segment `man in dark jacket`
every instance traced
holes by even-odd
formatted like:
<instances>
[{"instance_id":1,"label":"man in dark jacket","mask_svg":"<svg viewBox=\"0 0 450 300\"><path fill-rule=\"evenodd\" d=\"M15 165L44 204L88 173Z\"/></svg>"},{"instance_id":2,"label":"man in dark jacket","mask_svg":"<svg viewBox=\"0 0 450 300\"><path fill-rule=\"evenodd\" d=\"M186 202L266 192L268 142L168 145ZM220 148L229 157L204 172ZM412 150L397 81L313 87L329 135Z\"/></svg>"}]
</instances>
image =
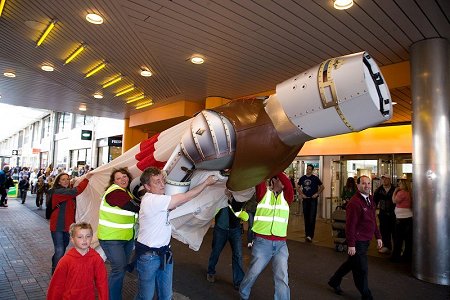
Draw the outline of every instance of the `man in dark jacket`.
<instances>
[{"instance_id":1,"label":"man in dark jacket","mask_svg":"<svg viewBox=\"0 0 450 300\"><path fill-rule=\"evenodd\" d=\"M7 187L7 180L9 176L9 172L10 170L9 166L4 166L2 171L1 169L0 172L0 197L1 195L0 207L7 207L6 201L7 193L9 187Z\"/></svg>"},{"instance_id":2,"label":"man in dark jacket","mask_svg":"<svg viewBox=\"0 0 450 300\"><path fill-rule=\"evenodd\" d=\"M338 269L330 279L328 283L334 290L336 294L342 294L342 290L340 286L343 277L352 270L355 285L362 295L362 299L373 299L371 292L368 286L368 269L367 250L374 233L376 237L378 250L383 246L381 236L376 223L376 208L370 193L371 185L370 178L366 176L360 176L357 180L358 191L350 200L346 208L346 235L348 246L348 258Z\"/></svg>"},{"instance_id":3,"label":"man in dark jacket","mask_svg":"<svg viewBox=\"0 0 450 300\"><path fill-rule=\"evenodd\" d=\"M213 235L212 248L208 264L207 279L211 283L215 282L216 267L220 254L228 241L230 244L232 251L232 265L233 285L236 290L238 290L244 275L242 260L242 242L241 235L242 231L241 226L241 220L235 214L235 212L239 212L242 208L244 204L243 202L237 202L229 191L225 190L229 200L229 206L223 208L219 210L215 217L215 223Z\"/></svg>"},{"instance_id":4,"label":"man in dark jacket","mask_svg":"<svg viewBox=\"0 0 450 300\"><path fill-rule=\"evenodd\" d=\"M395 188L391 183L391 179L390 175L382 175L382 180L383 184L376 189L374 193L374 199L375 203L379 208L379 212L378 216L379 220L380 232L382 236L383 246L378 252L383 253L389 254L392 249L392 243L394 232L396 220L395 209L395 205L392 200L393 195Z\"/></svg>"}]
</instances>

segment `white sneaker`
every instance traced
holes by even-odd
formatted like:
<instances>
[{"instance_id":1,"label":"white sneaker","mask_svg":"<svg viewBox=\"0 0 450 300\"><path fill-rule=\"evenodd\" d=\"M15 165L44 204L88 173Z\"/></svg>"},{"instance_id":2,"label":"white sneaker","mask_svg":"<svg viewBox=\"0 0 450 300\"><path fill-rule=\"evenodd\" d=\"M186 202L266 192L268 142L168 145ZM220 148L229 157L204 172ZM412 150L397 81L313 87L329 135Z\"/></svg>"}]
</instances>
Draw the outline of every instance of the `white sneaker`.
<instances>
[{"instance_id":1,"label":"white sneaker","mask_svg":"<svg viewBox=\"0 0 450 300\"><path fill-rule=\"evenodd\" d=\"M390 251L387 247L383 247L377 251L380 253L385 254L390 253Z\"/></svg>"}]
</instances>

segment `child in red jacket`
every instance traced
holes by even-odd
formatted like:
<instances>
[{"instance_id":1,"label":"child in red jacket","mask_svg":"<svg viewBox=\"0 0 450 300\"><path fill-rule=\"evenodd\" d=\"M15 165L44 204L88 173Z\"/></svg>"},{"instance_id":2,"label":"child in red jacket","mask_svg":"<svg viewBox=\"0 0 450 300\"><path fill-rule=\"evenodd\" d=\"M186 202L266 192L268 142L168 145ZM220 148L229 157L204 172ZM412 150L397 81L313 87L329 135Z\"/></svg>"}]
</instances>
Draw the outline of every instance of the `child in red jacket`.
<instances>
[{"instance_id":1,"label":"child in red jacket","mask_svg":"<svg viewBox=\"0 0 450 300\"><path fill-rule=\"evenodd\" d=\"M102 259L96 251L90 247L93 235L92 226L88 223L83 222L81 223L75 223L70 226L70 239L74 247L67 252L59 262L50 282L47 295L47 299L58 299L68 300L75 299L92 300L96 299L96 291L97 289L98 299L103 300L108 300L108 292L107 273L106 268Z\"/></svg>"}]
</instances>

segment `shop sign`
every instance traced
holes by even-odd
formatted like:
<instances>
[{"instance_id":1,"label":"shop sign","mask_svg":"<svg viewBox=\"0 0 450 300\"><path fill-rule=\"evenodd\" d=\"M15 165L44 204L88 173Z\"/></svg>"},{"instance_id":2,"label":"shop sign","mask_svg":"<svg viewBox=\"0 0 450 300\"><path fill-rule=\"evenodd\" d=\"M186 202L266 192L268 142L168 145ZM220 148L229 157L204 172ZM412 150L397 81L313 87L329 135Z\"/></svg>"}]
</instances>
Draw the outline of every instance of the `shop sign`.
<instances>
[{"instance_id":1,"label":"shop sign","mask_svg":"<svg viewBox=\"0 0 450 300\"><path fill-rule=\"evenodd\" d=\"M18 150L12 150L12 154L13 156L17 156L18 154Z\"/></svg>"},{"instance_id":2,"label":"shop sign","mask_svg":"<svg viewBox=\"0 0 450 300\"><path fill-rule=\"evenodd\" d=\"M81 140L92 140L92 130L81 130Z\"/></svg>"},{"instance_id":3,"label":"shop sign","mask_svg":"<svg viewBox=\"0 0 450 300\"><path fill-rule=\"evenodd\" d=\"M122 137L118 136L119 137L115 136L117 137L108 137L108 146L122 147Z\"/></svg>"}]
</instances>

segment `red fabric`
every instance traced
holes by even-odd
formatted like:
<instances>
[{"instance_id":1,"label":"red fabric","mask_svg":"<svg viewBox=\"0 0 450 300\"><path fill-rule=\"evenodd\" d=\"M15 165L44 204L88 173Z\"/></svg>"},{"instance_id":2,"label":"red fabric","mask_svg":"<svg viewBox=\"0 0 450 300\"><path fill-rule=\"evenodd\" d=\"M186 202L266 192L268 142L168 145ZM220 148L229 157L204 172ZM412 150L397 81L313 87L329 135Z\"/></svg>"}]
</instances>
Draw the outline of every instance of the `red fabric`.
<instances>
[{"instance_id":1,"label":"red fabric","mask_svg":"<svg viewBox=\"0 0 450 300\"><path fill-rule=\"evenodd\" d=\"M135 155L136 160L140 161L144 159L146 157L150 155L155 151L155 144L158 140L159 134L156 134L150 138L140 143L140 151L139 153Z\"/></svg>"},{"instance_id":2,"label":"red fabric","mask_svg":"<svg viewBox=\"0 0 450 300\"><path fill-rule=\"evenodd\" d=\"M150 138L140 143L140 152L135 155L136 160L138 160L137 167L142 171L151 166L156 167L162 169L165 165L166 162L161 162L155 159L154 157L155 147L155 143L158 142L159 134L156 134Z\"/></svg>"},{"instance_id":3,"label":"red fabric","mask_svg":"<svg viewBox=\"0 0 450 300\"><path fill-rule=\"evenodd\" d=\"M64 218L64 227L63 231L68 232L71 224L75 222L75 215L76 205L75 198L84 191L90 181L86 178L81 181L77 187L73 188L61 188L55 189L52 195L52 208L54 210L50 218L50 231L57 231L57 226L58 218ZM65 202L66 202L65 212L65 216L60 216L60 209L55 207L59 204Z\"/></svg>"},{"instance_id":4,"label":"red fabric","mask_svg":"<svg viewBox=\"0 0 450 300\"><path fill-rule=\"evenodd\" d=\"M346 207L346 238L349 247L355 247L356 241L371 241L374 234L377 239L382 239L376 221L376 208L372 196L368 196L372 205L368 206L364 198L358 191L350 200Z\"/></svg>"},{"instance_id":5,"label":"red fabric","mask_svg":"<svg viewBox=\"0 0 450 300\"><path fill-rule=\"evenodd\" d=\"M99 254L91 248L83 257L74 247L67 252L59 262L51 279L48 290L47 296L47 300L92 300L96 299L96 288L98 295L98 299L103 300L108 300L108 291L107 272L103 261Z\"/></svg>"},{"instance_id":6,"label":"red fabric","mask_svg":"<svg viewBox=\"0 0 450 300\"><path fill-rule=\"evenodd\" d=\"M283 189L284 197L286 201L289 205L291 205L294 199L294 190L292 186L292 184L289 178L282 172L276 175L280 180L282 183L284 187ZM256 198L258 203L261 201L267 191L266 181L259 183L255 188L256 192ZM286 237L281 237L272 235L268 236L269 235L256 234L256 235L265 239L275 241L286 240Z\"/></svg>"},{"instance_id":7,"label":"red fabric","mask_svg":"<svg viewBox=\"0 0 450 300\"><path fill-rule=\"evenodd\" d=\"M109 205L113 206L117 206L123 209L126 204L131 200L133 199L128 193L122 190L115 190L106 195L106 201Z\"/></svg>"}]
</instances>

